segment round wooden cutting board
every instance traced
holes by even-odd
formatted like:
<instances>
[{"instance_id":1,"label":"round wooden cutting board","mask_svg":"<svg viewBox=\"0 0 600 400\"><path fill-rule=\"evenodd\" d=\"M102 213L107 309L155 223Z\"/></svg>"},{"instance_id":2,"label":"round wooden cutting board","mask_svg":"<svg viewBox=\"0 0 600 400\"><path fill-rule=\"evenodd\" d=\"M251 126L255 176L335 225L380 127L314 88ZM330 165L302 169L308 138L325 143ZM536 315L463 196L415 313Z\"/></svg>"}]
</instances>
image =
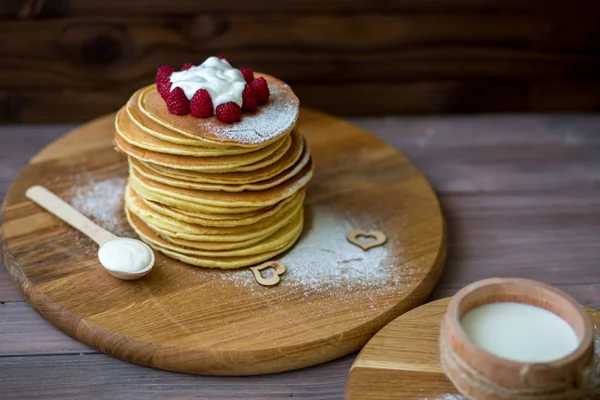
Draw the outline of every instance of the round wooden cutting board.
<instances>
[{"instance_id":1,"label":"round wooden cutting board","mask_svg":"<svg viewBox=\"0 0 600 400\"><path fill-rule=\"evenodd\" d=\"M463 398L445 375L439 362L438 337L442 318L446 311L450 298L444 298L421 306L399 317L383 328L365 345L352 365L345 393L345 400L380 400L417 399L440 400L462 400ZM598 347L600 331L600 312L594 309L586 308L595 326L596 338L596 354L600 351ZM600 398L600 364L590 384L590 398Z\"/></svg>"},{"instance_id":2,"label":"round wooden cutting board","mask_svg":"<svg viewBox=\"0 0 600 400\"><path fill-rule=\"evenodd\" d=\"M222 271L191 267L158 254L154 271L140 281L119 281L102 270L96 257L97 247L88 239L25 198L25 189L34 184L44 185L105 228L118 235L133 236L123 214L122 197L127 175L127 160L112 147L114 115L100 118L62 137L35 156L10 189L4 204L2 252L7 270L33 307L60 329L89 346L127 361L163 369L212 375L240 375L279 372L318 364L358 350L370 337L392 319L425 301L440 276L445 256L445 226L435 194L420 172L393 148L360 129L331 116L303 109L298 127L307 137L315 162L315 175L308 188L305 229L299 243L281 259L288 270L277 287L258 286L250 270ZM350 229L379 230L388 235L386 244L365 252L345 239Z\"/></svg>"}]
</instances>

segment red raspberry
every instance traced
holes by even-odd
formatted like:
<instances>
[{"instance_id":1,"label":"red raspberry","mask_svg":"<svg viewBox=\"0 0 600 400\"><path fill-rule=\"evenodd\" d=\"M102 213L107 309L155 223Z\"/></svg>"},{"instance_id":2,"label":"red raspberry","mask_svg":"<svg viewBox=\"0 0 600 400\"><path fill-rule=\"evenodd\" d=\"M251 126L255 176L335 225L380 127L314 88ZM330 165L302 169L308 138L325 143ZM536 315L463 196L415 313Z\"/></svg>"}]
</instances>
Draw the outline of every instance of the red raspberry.
<instances>
[{"instance_id":1,"label":"red raspberry","mask_svg":"<svg viewBox=\"0 0 600 400\"><path fill-rule=\"evenodd\" d=\"M157 89L162 98L166 101L168 96L169 95L172 84L170 81L165 82L157 83Z\"/></svg>"},{"instance_id":2,"label":"red raspberry","mask_svg":"<svg viewBox=\"0 0 600 400\"><path fill-rule=\"evenodd\" d=\"M255 96L254 91L251 86L247 84L244 89L242 93L242 97L243 101L242 109L245 111L253 111L256 109L257 105L256 97Z\"/></svg>"},{"instance_id":3,"label":"red raspberry","mask_svg":"<svg viewBox=\"0 0 600 400\"><path fill-rule=\"evenodd\" d=\"M236 103L232 102L222 104L218 105L216 109L216 116L219 121L226 123L233 123L239 121L241 118L241 109Z\"/></svg>"},{"instance_id":4,"label":"red raspberry","mask_svg":"<svg viewBox=\"0 0 600 400\"><path fill-rule=\"evenodd\" d=\"M184 71L189 69L193 67L195 65L191 63L187 63L185 64L184 64L180 70L180 71Z\"/></svg>"},{"instance_id":5,"label":"red raspberry","mask_svg":"<svg viewBox=\"0 0 600 400\"><path fill-rule=\"evenodd\" d=\"M246 82L246 83L250 84L254 79L254 77L253 72L251 68L240 68L239 70L243 75Z\"/></svg>"},{"instance_id":6,"label":"red raspberry","mask_svg":"<svg viewBox=\"0 0 600 400\"><path fill-rule=\"evenodd\" d=\"M213 112L213 103L210 95L207 90L203 89L198 89L190 101L190 114L195 117L200 118L204 118L212 116Z\"/></svg>"},{"instance_id":7,"label":"red raspberry","mask_svg":"<svg viewBox=\"0 0 600 400\"><path fill-rule=\"evenodd\" d=\"M168 109L170 113L177 115L184 115L189 113L189 102L183 91L180 87L176 87L176 88L170 91L167 98L166 103Z\"/></svg>"},{"instance_id":8,"label":"red raspberry","mask_svg":"<svg viewBox=\"0 0 600 400\"><path fill-rule=\"evenodd\" d=\"M158 85L162 83L169 82L169 79L171 75L174 71L170 66L164 66L158 67L155 81L157 85Z\"/></svg>"},{"instance_id":9,"label":"red raspberry","mask_svg":"<svg viewBox=\"0 0 600 400\"><path fill-rule=\"evenodd\" d=\"M254 91L256 99L258 104L263 104L267 102L269 97L270 93L267 82L264 77L260 77L253 80L250 84Z\"/></svg>"}]
</instances>

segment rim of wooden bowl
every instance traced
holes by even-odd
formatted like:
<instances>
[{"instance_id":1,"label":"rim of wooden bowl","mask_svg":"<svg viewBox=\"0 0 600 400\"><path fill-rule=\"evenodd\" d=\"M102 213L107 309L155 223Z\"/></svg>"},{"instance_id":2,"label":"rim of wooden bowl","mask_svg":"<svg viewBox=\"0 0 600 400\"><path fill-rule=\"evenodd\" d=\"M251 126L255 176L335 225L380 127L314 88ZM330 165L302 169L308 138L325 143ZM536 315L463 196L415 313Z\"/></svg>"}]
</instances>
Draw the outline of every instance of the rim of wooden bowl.
<instances>
[{"instance_id":1,"label":"rim of wooden bowl","mask_svg":"<svg viewBox=\"0 0 600 400\"><path fill-rule=\"evenodd\" d=\"M467 354L477 355L487 364L507 369L517 370L527 365L542 365L554 369L563 369L575 364L584 358L593 346L594 332L591 320L581 305L571 296L559 289L539 281L521 278L489 278L472 283L464 287L451 299L444 320L449 328ZM485 350L470 339L462 327L461 319L469 311L480 306L496 302L509 302L511 301L519 302L543 308L559 316L575 330L579 340L579 344L575 350L562 358L547 362L539 363L533 363L521 362L500 357ZM528 302L532 298L526 297L520 300L493 300L493 294L489 294L489 298L483 294L484 301L473 304L471 308L465 309L462 304L472 296L480 295L484 291L488 291L494 287L501 287L500 294L504 289L510 297L509 288L527 289L545 293L555 300L542 303ZM560 300L561 308L556 305L556 298ZM448 346L453 346L450 339ZM552 304L558 308L551 308Z\"/></svg>"}]
</instances>

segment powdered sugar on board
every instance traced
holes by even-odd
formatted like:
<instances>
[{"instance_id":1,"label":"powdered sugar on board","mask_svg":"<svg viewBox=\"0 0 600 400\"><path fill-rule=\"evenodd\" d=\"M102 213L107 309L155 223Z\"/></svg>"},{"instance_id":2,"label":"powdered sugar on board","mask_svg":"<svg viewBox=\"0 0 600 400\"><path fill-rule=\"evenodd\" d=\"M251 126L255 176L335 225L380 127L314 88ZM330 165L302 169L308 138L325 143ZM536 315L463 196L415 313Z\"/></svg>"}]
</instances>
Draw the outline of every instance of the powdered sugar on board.
<instances>
[{"instance_id":1,"label":"powdered sugar on board","mask_svg":"<svg viewBox=\"0 0 600 400\"><path fill-rule=\"evenodd\" d=\"M306 212L304 233L292 250L277 260L287 266L287 272L282 277L281 285L301 287L304 291L312 293L353 288L388 288L396 291L410 276L399 276L398 270L385 262L388 254L388 250L385 245L365 251L353 245L346 240L346 233L353 228L350 222L346 220L339 214L325 208L313 207L312 213ZM247 286L256 285L253 276L242 270L228 273L223 275L223 279L230 280L237 286Z\"/></svg>"},{"instance_id":2,"label":"powdered sugar on board","mask_svg":"<svg viewBox=\"0 0 600 400\"><path fill-rule=\"evenodd\" d=\"M278 85L269 85L270 92L270 97L269 101L266 105L260 106L256 112L251 114L243 113L240 121L233 124L225 124L220 122L215 118L202 121L203 129L209 132L216 137L233 141L237 143L248 144L258 144L266 142L278 136L287 130L290 126L294 125L299 113L298 103L295 101L295 97L290 95L289 88Z\"/></svg>"},{"instance_id":3,"label":"powdered sugar on board","mask_svg":"<svg viewBox=\"0 0 600 400\"><path fill-rule=\"evenodd\" d=\"M313 294L339 292L348 295L354 292L358 295L370 297L376 293L401 292L408 289L418 280L408 262L400 269L389 256L388 244L365 251L347 241L346 237L347 231L357 227L341 213L321 205L305 206L305 225L303 234L292 250L276 260L286 265L287 271L282 277L280 285L292 290L297 295L309 297ZM123 211L123 194L126 183L126 177L115 177L104 180L90 181L75 186L72 197L67 199L74 207L102 227L119 236L134 236L126 221ZM256 282L251 271L247 269L221 271L207 270L194 267L196 274L205 275L205 279L216 279L224 285L234 285L250 297L264 295L264 288ZM372 298L371 309L378 305L376 299ZM88 242L81 242L81 247L88 247ZM378 227L370 225L363 227L369 229ZM270 274L267 269L262 275Z\"/></svg>"},{"instance_id":4,"label":"powdered sugar on board","mask_svg":"<svg viewBox=\"0 0 600 400\"><path fill-rule=\"evenodd\" d=\"M103 228L119 236L131 236L129 229L123 223L123 203L124 191L127 179L124 177L117 177L99 181L91 181L84 185L77 186L73 196L70 200L72 206L84 215Z\"/></svg>"}]
</instances>

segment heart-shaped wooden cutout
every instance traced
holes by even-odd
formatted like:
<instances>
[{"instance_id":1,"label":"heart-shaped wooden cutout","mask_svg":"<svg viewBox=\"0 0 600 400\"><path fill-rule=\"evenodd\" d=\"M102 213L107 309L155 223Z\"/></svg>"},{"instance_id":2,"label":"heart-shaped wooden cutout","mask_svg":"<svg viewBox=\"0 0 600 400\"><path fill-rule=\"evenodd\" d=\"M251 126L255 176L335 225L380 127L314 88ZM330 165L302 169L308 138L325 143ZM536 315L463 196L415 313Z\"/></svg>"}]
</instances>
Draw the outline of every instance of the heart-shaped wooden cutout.
<instances>
[{"instance_id":1,"label":"heart-shaped wooden cutout","mask_svg":"<svg viewBox=\"0 0 600 400\"><path fill-rule=\"evenodd\" d=\"M260 285L267 286L274 286L280 282L280 276L286 272L286 267L282 263L275 261L269 261L257 266L251 267L250 268L253 272L254 276L256 280ZM264 278L260 272L264 270L269 268L274 268L275 271L272 276L268 278Z\"/></svg>"},{"instance_id":2,"label":"heart-shaped wooden cutout","mask_svg":"<svg viewBox=\"0 0 600 400\"><path fill-rule=\"evenodd\" d=\"M380 231L372 231L366 232L362 230L358 229L352 229L347 234L347 240L351 243L359 247L365 251L370 249L384 244L387 239L384 233ZM366 243L359 240L360 237L369 238L375 239L374 240Z\"/></svg>"}]
</instances>

